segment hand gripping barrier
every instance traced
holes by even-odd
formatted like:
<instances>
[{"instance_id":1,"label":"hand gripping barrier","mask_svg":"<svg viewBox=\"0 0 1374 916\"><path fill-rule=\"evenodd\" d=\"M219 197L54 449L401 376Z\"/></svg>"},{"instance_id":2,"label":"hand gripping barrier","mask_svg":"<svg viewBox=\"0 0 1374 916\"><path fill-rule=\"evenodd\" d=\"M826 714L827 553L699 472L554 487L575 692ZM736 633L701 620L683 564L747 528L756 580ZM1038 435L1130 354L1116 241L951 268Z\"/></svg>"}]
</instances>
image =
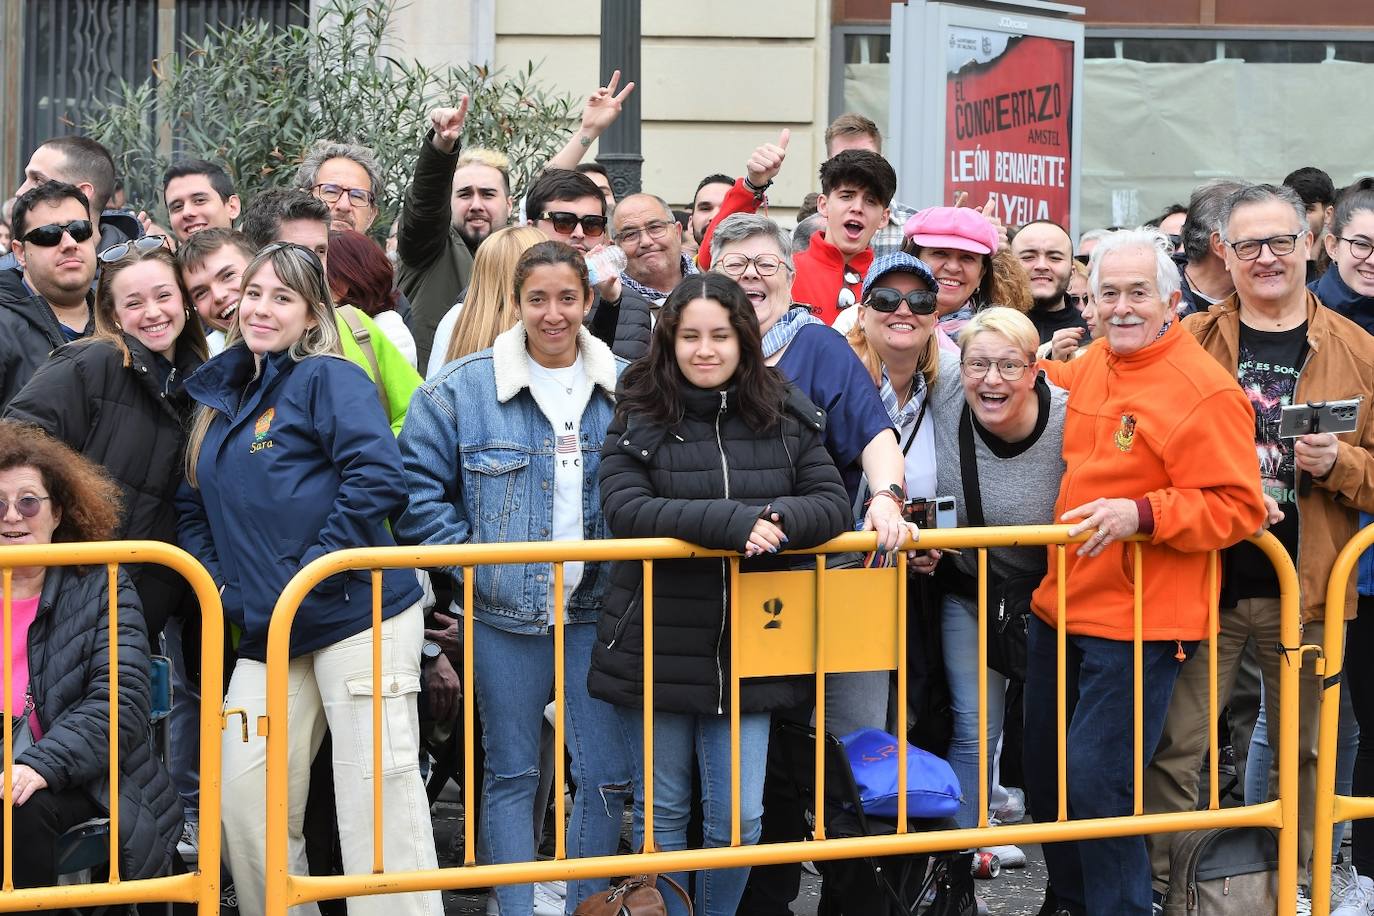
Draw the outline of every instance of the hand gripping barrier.
<instances>
[{"instance_id":1,"label":"hand gripping barrier","mask_svg":"<svg viewBox=\"0 0 1374 916\"><path fill-rule=\"evenodd\" d=\"M989 827L987 817L986 681L979 677L979 827L935 832L910 832L906 824L906 755L899 755L899 811L895 835L826 838L824 810L816 812L813 841L740 846L739 693L741 678L783 674L813 674L817 684L817 722L825 722L823 679L829 671L897 670L898 709L906 709L906 555L888 569L826 569L826 555L874 548L873 533L847 533L808 553L817 555L817 569L776 573L740 573L738 553L705 549L674 539L539 542L345 550L319 558L298 573L278 599L269 633L267 714L257 727L267 740L267 916L283 916L289 906L330 898L804 861L817 861L965 849L978 846L1081 840L1231 826L1262 826L1279 830L1278 913L1294 913L1297 881L1297 718L1287 715L1279 725L1280 799L1258 805L1221 809L1217 793L1217 647L1209 640L1210 796L1206 810L1145 815L1142 796L1142 553L1138 542L1132 546L1136 582L1134 620L1135 737L1134 806L1130 816L1070 821L1067 813L1064 577L1067 545L1087 538L1069 539L1066 525L922 531L920 548L977 549L979 560L979 669L986 669L988 547L1055 545L1053 569L1059 578L1057 733L1059 809L1055 823ZM559 829L553 861L476 866L473 819L464 818L466 861L462 867L387 873L382 850L381 782L373 783L373 873L332 876L290 875L287 854L287 677L290 628L299 603L322 579L349 570L371 570L373 604L373 753L380 756L381 700L380 677L381 569L450 566L462 570L463 607L473 607L474 568L486 564L553 564L555 691L555 747L565 747L563 562L614 560L643 562L644 673L645 851L636 855L567 859L563 831ZM727 559L732 587L730 702L732 846L655 852L653 841L653 573L656 560L710 557ZM1281 591L1283 644L1297 645L1299 626L1297 573L1277 539L1266 533L1253 539L1277 569ZM465 732L465 799L473 799L473 617L464 614L463 721ZM555 753L554 796L558 825L566 824L564 756ZM1219 563L1214 551L1209 567L1210 633L1218 628ZM1280 673L1283 709L1297 709L1297 669L1290 663ZM817 742L814 797L825 805L823 747ZM766 627L780 601L789 616L787 627Z\"/></svg>"},{"instance_id":2,"label":"hand gripping barrier","mask_svg":"<svg viewBox=\"0 0 1374 916\"><path fill-rule=\"evenodd\" d=\"M1345 653L1345 609L1349 580L1364 552L1374 544L1374 524L1361 530L1338 554L1329 576L1326 600L1324 644L1316 661L1316 672L1323 677L1318 741L1316 807L1313 840L1313 863L1332 862L1333 825L1347 820L1374 817L1374 798L1335 795L1335 785L1340 692ZM1327 916L1330 909L1330 869L1313 867L1311 888L1313 912L1317 916ZM1369 659L1357 659L1357 664L1369 664Z\"/></svg>"},{"instance_id":3,"label":"hand gripping barrier","mask_svg":"<svg viewBox=\"0 0 1374 916\"><path fill-rule=\"evenodd\" d=\"M28 567L105 566L109 598L107 639L109 648L109 868L107 881L92 884L16 889L13 884L14 814L12 798L13 755L9 741L4 741L3 764L3 883L0 887L0 912L103 906L151 902L195 903L200 916L217 916L220 904L220 741L224 723L220 710L223 680L223 619L218 590L207 571L185 551L158 541L124 541L17 546L0 549L0 587L3 591L3 733L11 735L13 606L10 599L13 570ZM131 563L161 565L181 575L193 589L202 614L200 742L200 834L198 870L183 875L127 880L120 875L119 752L118 566Z\"/></svg>"}]
</instances>

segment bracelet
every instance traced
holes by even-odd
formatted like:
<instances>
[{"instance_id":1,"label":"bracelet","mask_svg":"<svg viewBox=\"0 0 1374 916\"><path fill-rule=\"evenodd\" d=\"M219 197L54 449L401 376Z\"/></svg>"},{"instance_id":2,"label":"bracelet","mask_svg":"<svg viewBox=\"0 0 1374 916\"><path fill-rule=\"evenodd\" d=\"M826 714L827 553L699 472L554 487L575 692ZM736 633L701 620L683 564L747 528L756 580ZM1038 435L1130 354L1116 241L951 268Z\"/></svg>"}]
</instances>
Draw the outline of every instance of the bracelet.
<instances>
[{"instance_id":1,"label":"bracelet","mask_svg":"<svg viewBox=\"0 0 1374 916\"><path fill-rule=\"evenodd\" d=\"M898 505L899 509L903 507L903 500L893 491L889 489L883 489L875 492L865 504L865 509L869 506L880 496L890 498Z\"/></svg>"},{"instance_id":2,"label":"bracelet","mask_svg":"<svg viewBox=\"0 0 1374 916\"><path fill-rule=\"evenodd\" d=\"M768 181L761 186L757 186L752 183L746 175L743 179L744 186L753 193L757 197L761 197L773 183L772 179Z\"/></svg>"}]
</instances>

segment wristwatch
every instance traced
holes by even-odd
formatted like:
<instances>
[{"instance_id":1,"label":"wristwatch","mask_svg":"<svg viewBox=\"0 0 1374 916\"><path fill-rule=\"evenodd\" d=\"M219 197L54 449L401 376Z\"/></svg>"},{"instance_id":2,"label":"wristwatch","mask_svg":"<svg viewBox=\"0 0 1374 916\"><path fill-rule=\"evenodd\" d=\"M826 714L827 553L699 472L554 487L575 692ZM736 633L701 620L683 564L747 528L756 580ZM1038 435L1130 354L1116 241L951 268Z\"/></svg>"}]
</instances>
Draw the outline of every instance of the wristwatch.
<instances>
[{"instance_id":1,"label":"wristwatch","mask_svg":"<svg viewBox=\"0 0 1374 916\"><path fill-rule=\"evenodd\" d=\"M426 661L434 661L444 652L438 643L431 641L425 641L422 646L422 663Z\"/></svg>"},{"instance_id":2,"label":"wristwatch","mask_svg":"<svg viewBox=\"0 0 1374 916\"><path fill-rule=\"evenodd\" d=\"M904 488L899 484L893 482L887 489L897 497L899 503L905 503L907 498Z\"/></svg>"}]
</instances>

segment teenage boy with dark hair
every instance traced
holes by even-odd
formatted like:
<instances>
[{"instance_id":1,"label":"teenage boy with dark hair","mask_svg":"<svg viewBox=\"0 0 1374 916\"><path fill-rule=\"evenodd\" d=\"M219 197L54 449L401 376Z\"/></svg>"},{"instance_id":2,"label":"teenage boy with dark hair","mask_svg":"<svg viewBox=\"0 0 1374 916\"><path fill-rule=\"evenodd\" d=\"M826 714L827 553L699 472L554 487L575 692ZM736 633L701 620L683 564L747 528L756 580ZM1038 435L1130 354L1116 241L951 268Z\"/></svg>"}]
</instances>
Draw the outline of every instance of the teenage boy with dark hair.
<instances>
[{"instance_id":1,"label":"teenage boy with dark hair","mask_svg":"<svg viewBox=\"0 0 1374 916\"><path fill-rule=\"evenodd\" d=\"M889 220L889 208L898 183L892 166L880 155L869 150L846 149L824 162L820 169L821 193L817 200L819 214L825 219L824 229L815 232L807 249L794 257L796 275L792 285L794 301L804 304L825 323L832 324L842 311L857 303L865 274L873 261L872 238ZM784 162L790 132L784 129L777 144L767 143L757 148L747 164L747 174L733 185L703 237L697 260L703 269L709 267L710 238L718 222L735 212L754 212L765 202L765 193Z\"/></svg>"},{"instance_id":2,"label":"teenage boy with dark hair","mask_svg":"<svg viewBox=\"0 0 1374 916\"><path fill-rule=\"evenodd\" d=\"M235 192L232 180L224 169L214 163L199 158L174 162L163 174L163 194L173 232L179 242L184 242L195 232L213 228L230 229L241 210L241 200Z\"/></svg>"},{"instance_id":3,"label":"teenage boy with dark hair","mask_svg":"<svg viewBox=\"0 0 1374 916\"><path fill-rule=\"evenodd\" d=\"M241 291L241 276L244 268L255 256L257 248L243 232L227 228L209 228L195 233L182 244L176 255L179 269L193 306L199 315L206 329L207 343L213 356L225 346L225 336L236 315Z\"/></svg>"}]
</instances>

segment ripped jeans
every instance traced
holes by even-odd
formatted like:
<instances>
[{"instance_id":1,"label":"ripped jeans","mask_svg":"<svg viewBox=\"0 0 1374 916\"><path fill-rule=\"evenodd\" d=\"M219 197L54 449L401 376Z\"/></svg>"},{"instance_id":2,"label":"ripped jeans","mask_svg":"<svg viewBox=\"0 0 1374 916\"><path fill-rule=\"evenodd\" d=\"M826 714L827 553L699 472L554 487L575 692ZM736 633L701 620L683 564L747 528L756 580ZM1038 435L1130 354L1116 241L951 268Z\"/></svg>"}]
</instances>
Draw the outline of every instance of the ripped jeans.
<instances>
[{"instance_id":1,"label":"ripped jeans","mask_svg":"<svg viewBox=\"0 0 1374 916\"><path fill-rule=\"evenodd\" d=\"M478 621L474 622L474 667L476 698L484 724L485 774L482 790L481 844L493 863L532 862L536 857L533 807L539 779L540 736L544 710L552 696L554 676L553 635L515 635ZM577 787L567 834L568 858L610 855L617 851L623 809L630 796L631 766L621 725L613 706L589 696L586 685L596 624L568 624L565 629L565 680L566 742L572 757L571 779ZM511 885L494 888L503 916L529 916L533 907L532 885ZM568 882L566 912L571 915L581 899L609 886L608 878Z\"/></svg>"}]
</instances>

